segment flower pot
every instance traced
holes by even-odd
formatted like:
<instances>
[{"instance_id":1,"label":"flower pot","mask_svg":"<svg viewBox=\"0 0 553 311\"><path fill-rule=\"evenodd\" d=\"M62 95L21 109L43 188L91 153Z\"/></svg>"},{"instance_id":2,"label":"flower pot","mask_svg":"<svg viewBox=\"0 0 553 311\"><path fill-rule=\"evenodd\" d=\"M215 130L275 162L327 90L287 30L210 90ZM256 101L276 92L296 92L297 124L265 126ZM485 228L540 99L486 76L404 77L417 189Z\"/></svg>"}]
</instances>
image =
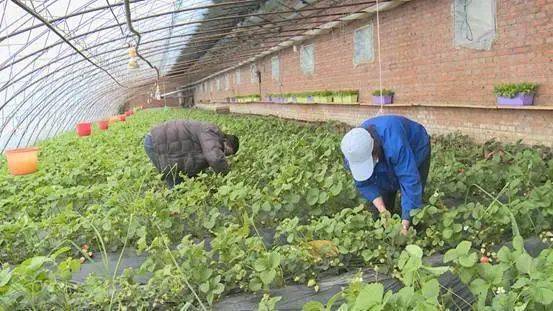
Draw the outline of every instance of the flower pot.
<instances>
[{"instance_id":1,"label":"flower pot","mask_svg":"<svg viewBox=\"0 0 553 311\"><path fill-rule=\"evenodd\" d=\"M127 111L123 114L127 117L130 116L132 114L131 111Z\"/></svg>"},{"instance_id":2,"label":"flower pot","mask_svg":"<svg viewBox=\"0 0 553 311\"><path fill-rule=\"evenodd\" d=\"M115 117L110 117L108 122L109 124L110 125L111 125L119 121L119 117L117 116L113 116Z\"/></svg>"},{"instance_id":3,"label":"flower pot","mask_svg":"<svg viewBox=\"0 0 553 311\"><path fill-rule=\"evenodd\" d=\"M91 123L87 122L82 122L84 123L79 123L76 125L76 129L78 136L82 137L87 136L89 136L91 133L92 128Z\"/></svg>"},{"instance_id":4,"label":"flower pot","mask_svg":"<svg viewBox=\"0 0 553 311\"><path fill-rule=\"evenodd\" d=\"M118 116L120 122L121 121L123 122L126 121L126 115L124 114L122 114Z\"/></svg>"},{"instance_id":5,"label":"flower pot","mask_svg":"<svg viewBox=\"0 0 553 311\"><path fill-rule=\"evenodd\" d=\"M393 103L393 95L389 95L379 96L373 95L372 98L373 104L377 105L384 104L389 104Z\"/></svg>"},{"instance_id":6,"label":"flower pot","mask_svg":"<svg viewBox=\"0 0 553 311\"><path fill-rule=\"evenodd\" d=\"M347 103L345 104L353 103L357 103L358 101L358 95L356 94L353 94L349 95L342 95L342 103Z\"/></svg>"},{"instance_id":7,"label":"flower pot","mask_svg":"<svg viewBox=\"0 0 553 311\"><path fill-rule=\"evenodd\" d=\"M37 171L38 163L38 154L39 148L35 147L25 148L6 150L5 154L7 159L8 170L10 174L15 176L20 175L24 175L33 173Z\"/></svg>"},{"instance_id":8,"label":"flower pot","mask_svg":"<svg viewBox=\"0 0 553 311\"><path fill-rule=\"evenodd\" d=\"M109 127L109 120L100 120L102 121L98 121L98 126L100 130L107 130Z\"/></svg>"},{"instance_id":9,"label":"flower pot","mask_svg":"<svg viewBox=\"0 0 553 311\"><path fill-rule=\"evenodd\" d=\"M501 106L505 105L506 106L520 106L533 105L534 95L535 94L526 94L518 93L515 97L511 98L498 96L497 99L497 104Z\"/></svg>"}]
</instances>

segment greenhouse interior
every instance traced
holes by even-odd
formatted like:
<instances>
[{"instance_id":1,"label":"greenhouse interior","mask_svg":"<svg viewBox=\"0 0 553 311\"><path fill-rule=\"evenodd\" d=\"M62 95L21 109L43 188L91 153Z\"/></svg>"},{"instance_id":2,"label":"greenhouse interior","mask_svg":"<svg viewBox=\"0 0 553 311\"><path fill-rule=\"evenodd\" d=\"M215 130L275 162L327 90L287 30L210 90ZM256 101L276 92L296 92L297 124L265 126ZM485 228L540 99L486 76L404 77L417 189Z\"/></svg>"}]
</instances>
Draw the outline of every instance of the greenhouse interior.
<instances>
[{"instance_id":1,"label":"greenhouse interior","mask_svg":"<svg viewBox=\"0 0 553 311\"><path fill-rule=\"evenodd\" d=\"M553 310L553 0L0 0L0 310L306 310Z\"/></svg>"}]
</instances>

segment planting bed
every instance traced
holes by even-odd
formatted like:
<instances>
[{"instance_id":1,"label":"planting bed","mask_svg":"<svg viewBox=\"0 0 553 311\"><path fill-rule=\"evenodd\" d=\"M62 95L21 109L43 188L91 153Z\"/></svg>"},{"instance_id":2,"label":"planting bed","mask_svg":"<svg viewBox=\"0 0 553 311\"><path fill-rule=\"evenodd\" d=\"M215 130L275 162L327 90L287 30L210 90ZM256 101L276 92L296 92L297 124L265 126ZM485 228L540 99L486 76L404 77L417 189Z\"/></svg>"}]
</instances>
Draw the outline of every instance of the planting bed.
<instances>
[{"instance_id":1,"label":"planting bed","mask_svg":"<svg viewBox=\"0 0 553 311\"><path fill-rule=\"evenodd\" d=\"M413 228L407 237L400 235L400 218L373 219L343 167L339 146L343 128L332 124L304 124L267 117L224 115L195 110L140 111L89 137L79 137L72 132L41 143L39 172L31 175L13 177L8 175L5 160L0 164L0 310L56 309L209 310L220 300L242 293L255 293L261 310L275 309L286 300L284 288L292 286L314 292L327 290L329 275L347 275L349 285L333 295L304 304L304 310L414 310L442 310L455 307L456 294L440 286L439 279L446 272L467 285L474 298L473 307L480 310L551 310L553 300L553 253L551 249L553 212L553 155L550 149L517 145L503 145L493 141L480 146L459 135L434 138L432 165L425 200L427 204L414 215ZM208 120L241 138L240 152L230 159L232 170L227 176L203 174L194 179L187 179L171 191L167 189L143 151L142 138L152 126L166 120L178 118ZM546 245L540 254L529 254L523 247L523 237L538 236ZM400 286L389 287L355 272L368 270L371 276L381 273ZM443 253L443 260L430 264L421 258ZM102 266L110 273L93 273L85 278L81 272L99 270ZM137 253L142 264L126 259L127 253ZM322 248L314 248L312 240L330 240ZM512 247L497 246L511 240Z\"/></svg>"}]
</instances>

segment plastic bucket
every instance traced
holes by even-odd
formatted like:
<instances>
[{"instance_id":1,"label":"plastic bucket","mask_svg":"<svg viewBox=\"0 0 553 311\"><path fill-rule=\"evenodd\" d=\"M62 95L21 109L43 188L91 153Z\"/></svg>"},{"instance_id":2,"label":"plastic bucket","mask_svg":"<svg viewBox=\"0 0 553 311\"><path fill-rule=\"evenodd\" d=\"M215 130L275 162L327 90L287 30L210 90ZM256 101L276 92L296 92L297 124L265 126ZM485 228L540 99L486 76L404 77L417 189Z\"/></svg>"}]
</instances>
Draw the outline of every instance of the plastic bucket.
<instances>
[{"instance_id":1,"label":"plastic bucket","mask_svg":"<svg viewBox=\"0 0 553 311\"><path fill-rule=\"evenodd\" d=\"M124 114L122 114L118 116L119 120L123 122L126 121L126 115Z\"/></svg>"},{"instance_id":2,"label":"plastic bucket","mask_svg":"<svg viewBox=\"0 0 553 311\"><path fill-rule=\"evenodd\" d=\"M89 136L91 133L91 123L83 122L85 123L79 123L76 125L76 129L78 136L82 136L81 137L85 136Z\"/></svg>"},{"instance_id":3,"label":"plastic bucket","mask_svg":"<svg viewBox=\"0 0 553 311\"><path fill-rule=\"evenodd\" d=\"M39 147L31 147L29 148L25 148L6 150L5 153L7 160L8 170L10 174L15 176L20 175L24 175L33 173L37 171L38 165L38 155Z\"/></svg>"},{"instance_id":4,"label":"plastic bucket","mask_svg":"<svg viewBox=\"0 0 553 311\"><path fill-rule=\"evenodd\" d=\"M107 130L109 127L109 121L107 120L100 120L102 121L98 121L98 126L100 130Z\"/></svg>"}]
</instances>

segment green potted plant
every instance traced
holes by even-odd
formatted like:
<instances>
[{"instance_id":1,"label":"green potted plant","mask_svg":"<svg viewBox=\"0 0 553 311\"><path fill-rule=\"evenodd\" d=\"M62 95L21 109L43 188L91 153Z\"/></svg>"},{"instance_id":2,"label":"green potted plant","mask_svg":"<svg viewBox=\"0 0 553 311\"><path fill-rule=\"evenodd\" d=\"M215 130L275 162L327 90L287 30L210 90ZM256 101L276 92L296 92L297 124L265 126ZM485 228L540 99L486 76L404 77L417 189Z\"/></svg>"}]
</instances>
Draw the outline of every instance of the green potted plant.
<instances>
[{"instance_id":1,"label":"green potted plant","mask_svg":"<svg viewBox=\"0 0 553 311\"><path fill-rule=\"evenodd\" d=\"M523 83L518 83L502 84L494 86L494 92L496 96L497 100L497 104L501 106L507 105L508 106L518 106L533 105L534 98L538 85L539 84L525 82Z\"/></svg>"},{"instance_id":2,"label":"green potted plant","mask_svg":"<svg viewBox=\"0 0 553 311\"><path fill-rule=\"evenodd\" d=\"M358 102L359 92L358 90L346 90L342 96L343 96L343 99L344 103L356 103Z\"/></svg>"},{"instance_id":3,"label":"green potted plant","mask_svg":"<svg viewBox=\"0 0 553 311\"><path fill-rule=\"evenodd\" d=\"M340 91L333 91L332 94L332 102L337 103L343 103L342 93L344 92Z\"/></svg>"},{"instance_id":4,"label":"green potted plant","mask_svg":"<svg viewBox=\"0 0 553 311\"><path fill-rule=\"evenodd\" d=\"M393 103L393 98L394 94L395 94L393 90L385 89L381 89L383 90L376 90L372 92L372 98L373 104L377 105L384 104L389 104Z\"/></svg>"}]
</instances>

